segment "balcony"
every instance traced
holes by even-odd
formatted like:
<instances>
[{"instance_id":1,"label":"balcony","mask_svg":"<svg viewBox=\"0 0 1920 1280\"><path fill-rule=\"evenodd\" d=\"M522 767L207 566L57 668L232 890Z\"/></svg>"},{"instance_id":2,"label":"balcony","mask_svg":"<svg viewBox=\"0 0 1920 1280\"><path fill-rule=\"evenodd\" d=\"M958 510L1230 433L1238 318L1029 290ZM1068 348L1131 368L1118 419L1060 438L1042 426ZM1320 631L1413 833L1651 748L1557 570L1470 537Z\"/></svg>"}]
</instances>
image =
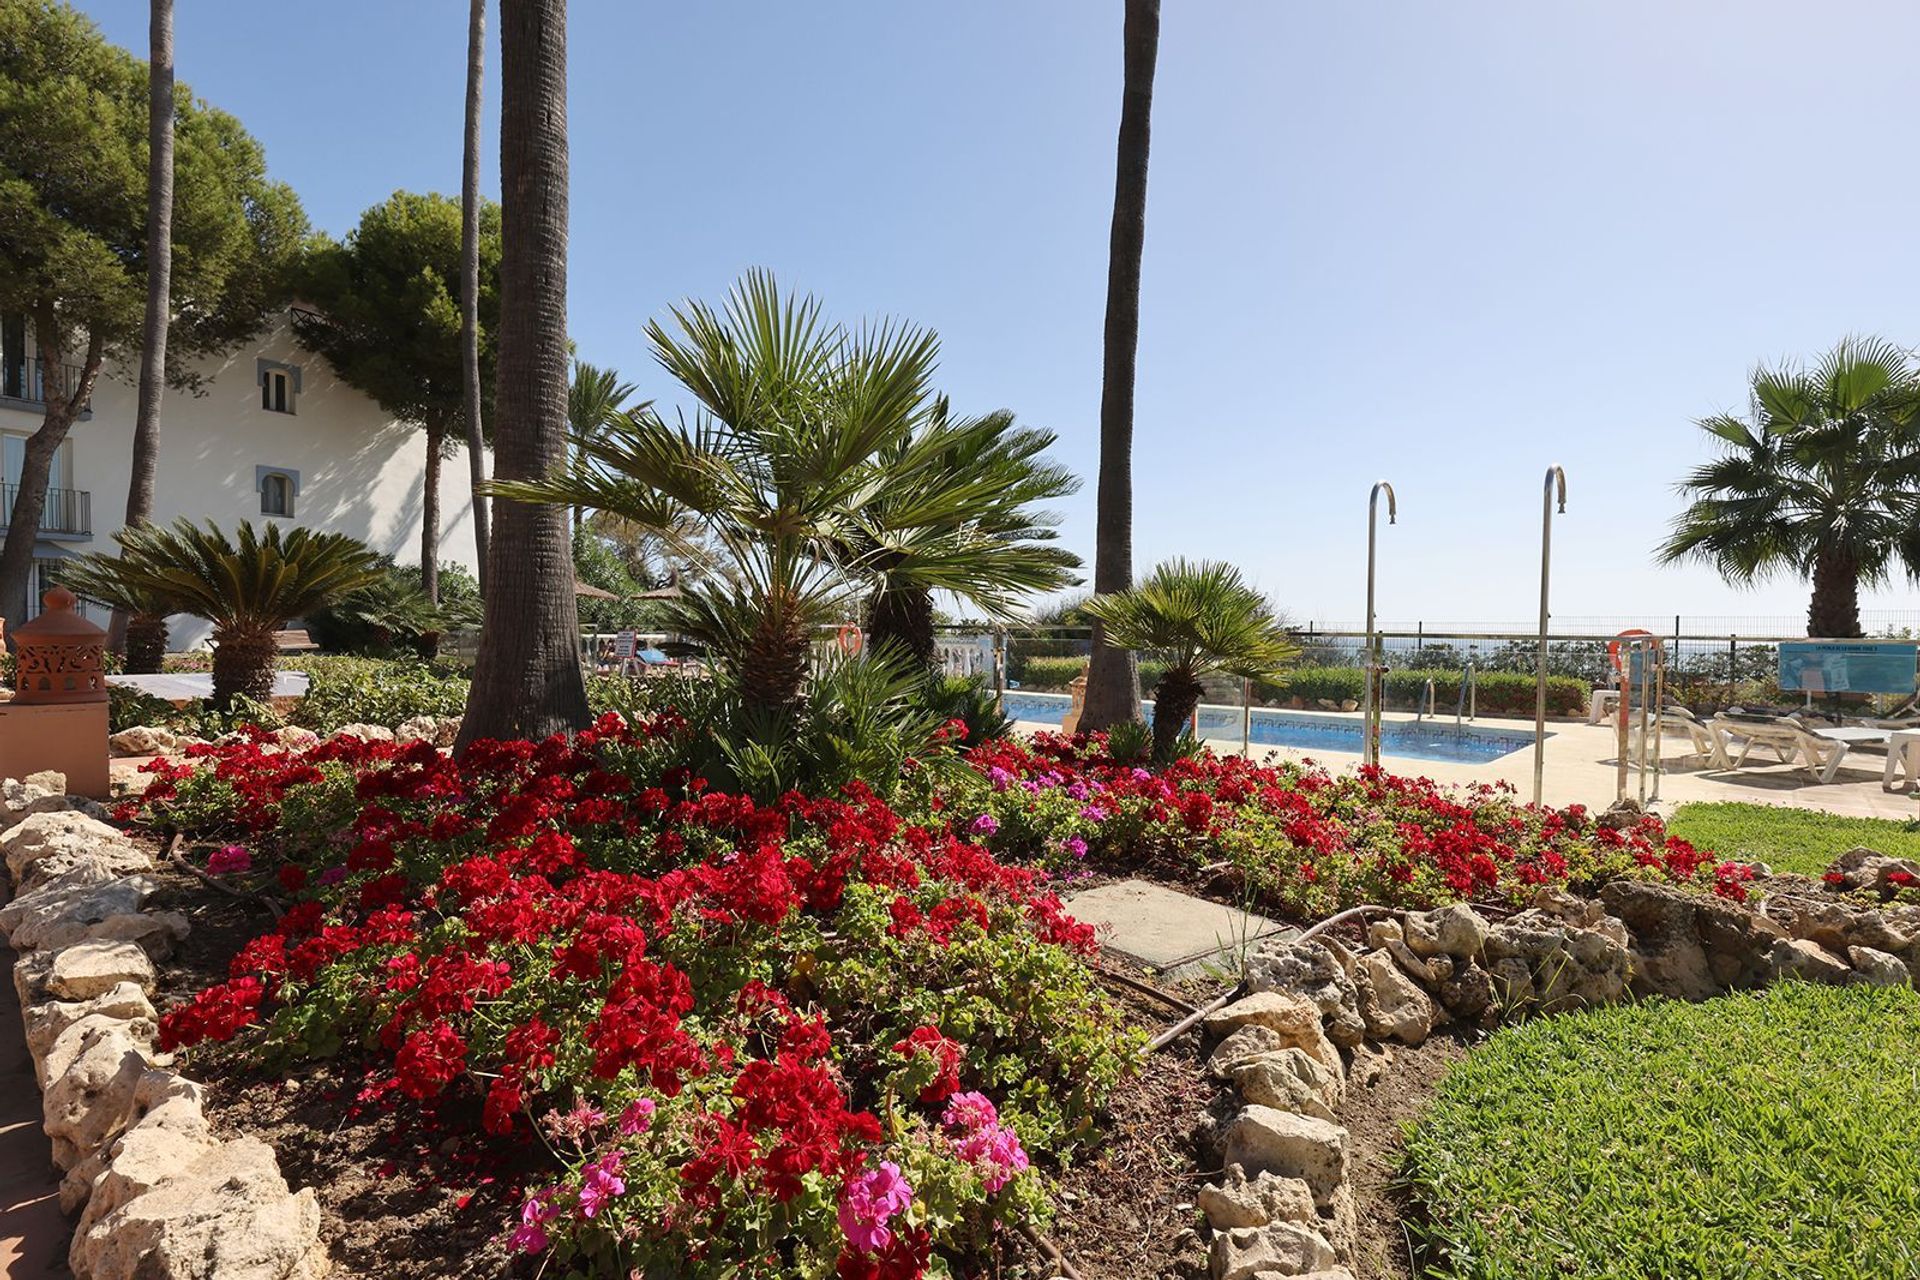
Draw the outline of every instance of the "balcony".
<instances>
[{"instance_id":1,"label":"balcony","mask_svg":"<svg viewBox=\"0 0 1920 1280\"><path fill-rule=\"evenodd\" d=\"M44 406L49 372L56 369L64 373L64 382L71 387L81 375L82 366L63 363L57 365L37 358L9 357L0 359L0 405L38 410ZM83 414L91 407L85 406Z\"/></svg>"},{"instance_id":2,"label":"balcony","mask_svg":"<svg viewBox=\"0 0 1920 1280\"><path fill-rule=\"evenodd\" d=\"M83 539L92 536L90 492L70 489L48 488L38 533L43 537ZM0 484L0 530L9 526L20 486L11 483Z\"/></svg>"}]
</instances>

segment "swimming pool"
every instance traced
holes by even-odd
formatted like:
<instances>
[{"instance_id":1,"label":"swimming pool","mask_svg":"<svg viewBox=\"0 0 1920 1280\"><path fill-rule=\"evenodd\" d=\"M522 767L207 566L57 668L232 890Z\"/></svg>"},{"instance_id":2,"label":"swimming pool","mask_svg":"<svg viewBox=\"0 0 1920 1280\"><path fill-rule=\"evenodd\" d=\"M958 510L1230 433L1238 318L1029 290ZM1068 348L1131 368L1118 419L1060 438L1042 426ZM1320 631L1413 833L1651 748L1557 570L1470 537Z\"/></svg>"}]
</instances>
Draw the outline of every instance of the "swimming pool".
<instances>
[{"instance_id":1,"label":"swimming pool","mask_svg":"<svg viewBox=\"0 0 1920 1280\"><path fill-rule=\"evenodd\" d=\"M1533 736L1477 726L1456 726L1442 722L1389 720L1382 725L1382 756L1453 763L1487 763L1531 746ZM1357 718L1261 708L1251 713L1251 741L1256 745L1286 747L1309 752L1362 753L1362 726ZM1003 709L1014 720L1059 726L1072 701L1068 695L1012 691L1004 694ZM1242 729L1242 711L1236 707L1203 705L1198 712L1202 737L1238 739ZM1151 713L1152 701L1143 704Z\"/></svg>"}]
</instances>

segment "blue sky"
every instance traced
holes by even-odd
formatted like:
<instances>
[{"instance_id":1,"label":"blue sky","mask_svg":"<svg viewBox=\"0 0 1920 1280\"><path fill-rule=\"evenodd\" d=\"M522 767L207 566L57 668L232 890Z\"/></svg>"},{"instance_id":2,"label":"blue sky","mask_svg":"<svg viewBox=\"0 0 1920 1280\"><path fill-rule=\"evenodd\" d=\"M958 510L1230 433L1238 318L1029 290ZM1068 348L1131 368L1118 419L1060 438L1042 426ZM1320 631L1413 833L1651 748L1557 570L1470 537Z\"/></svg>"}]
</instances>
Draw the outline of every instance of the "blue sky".
<instances>
[{"instance_id":1,"label":"blue sky","mask_svg":"<svg viewBox=\"0 0 1920 1280\"><path fill-rule=\"evenodd\" d=\"M1395 482L1403 523L1382 533L1380 612L1395 623L1524 623L1536 610L1541 473L1556 460L1569 471L1570 509L1555 525L1555 616L1804 616L1804 587L1789 581L1737 592L1703 569L1657 569L1650 554L1677 505L1671 482L1708 452L1693 417L1741 406L1753 362L1818 352L1849 331L1920 344L1912 50L1920 45L1920 7L1898 1L1699 0L1568 6L1528 0L1341 4L1174 0L1166 6L1155 104L1136 432L1136 566L1176 553L1234 559L1301 619L1352 621L1362 614L1366 493L1377 476ZM643 352L642 323L680 297L719 295L744 268L764 264L847 318L889 312L937 328L944 340L943 382L960 409L1008 408L1061 434L1060 454L1090 482L1063 510L1067 543L1091 557L1105 260L1120 79L1119 0L978 0L968 3L573 0L571 328L585 358L619 366L650 395L672 395ZM177 12L178 74L249 126L319 226L338 233L394 188L458 191L465 0L332 0L323 8L196 0ZM112 40L145 52L146 0L80 0ZM1920 592L1899 583L1869 607L1920 608ZM488 188L496 191L497 128L488 120Z\"/></svg>"}]
</instances>

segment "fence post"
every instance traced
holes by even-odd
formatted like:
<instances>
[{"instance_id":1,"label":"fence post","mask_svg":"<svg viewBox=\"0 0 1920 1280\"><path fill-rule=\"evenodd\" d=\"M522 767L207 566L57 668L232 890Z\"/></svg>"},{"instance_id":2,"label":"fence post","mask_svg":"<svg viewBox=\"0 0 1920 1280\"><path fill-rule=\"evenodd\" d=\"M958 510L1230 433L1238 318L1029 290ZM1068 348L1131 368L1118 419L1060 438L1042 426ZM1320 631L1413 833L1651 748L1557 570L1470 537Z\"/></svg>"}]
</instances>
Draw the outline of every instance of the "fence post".
<instances>
[{"instance_id":1,"label":"fence post","mask_svg":"<svg viewBox=\"0 0 1920 1280\"><path fill-rule=\"evenodd\" d=\"M1737 635L1730 635L1729 642L1729 708L1737 704Z\"/></svg>"},{"instance_id":2,"label":"fence post","mask_svg":"<svg viewBox=\"0 0 1920 1280\"><path fill-rule=\"evenodd\" d=\"M1243 678L1243 738L1242 751L1243 757L1250 757L1251 695L1251 678Z\"/></svg>"}]
</instances>

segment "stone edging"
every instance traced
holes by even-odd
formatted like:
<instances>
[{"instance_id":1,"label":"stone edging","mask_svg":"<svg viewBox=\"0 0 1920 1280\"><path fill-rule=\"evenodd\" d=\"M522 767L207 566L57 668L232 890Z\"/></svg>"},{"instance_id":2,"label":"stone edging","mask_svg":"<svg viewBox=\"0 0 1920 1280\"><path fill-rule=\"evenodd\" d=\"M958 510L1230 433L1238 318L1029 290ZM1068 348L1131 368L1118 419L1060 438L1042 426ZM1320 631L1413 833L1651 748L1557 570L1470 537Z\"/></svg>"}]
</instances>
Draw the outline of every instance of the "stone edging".
<instances>
[{"instance_id":1,"label":"stone edging","mask_svg":"<svg viewBox=\"0 0 1920 1280\"><path fill-rule=\"evenodd\" d=\"M1220 1041L1208 1060L1209 1074L1233 1086L1232 1111L1222 1124L1207 1120L1226 1169L1224 1179L1202 1188L1196 1203L1212 1228L1210 1268L1213 1280L1354 1280L1354 1198L1348 1182L1348 1131L1336 1122L1348 1081L1377 1078L1388 1041L1414 1046L1450 1020L1487 1029L1520 1012L1560 1012L1652 994L1695 1000L1793 977L1828 983L1912 984L1920 970L1920 907L1875 905L1818 891L1779 894L1752 908L1654 883L1622 880L1604 886L1597 901L1545 888L1528 908L1494 924L1467 905L1376 921L1358 954L1331 937L1263 944L1246 960L1244 997L1208 1016L1203 1030ZM1890 871L1920 878L1920 866L1857 848L1832 865L1839 888L1890 891Z\"/></svg>"},{"instance_id":2,"label":"stone edging","mask_svg":"<svg viewBox=\"0 0 1920 1280\"><path fill-rule=\"evenodd\" d=\"M197 1280L320 1280L331 1264L319 1237L320 1209L312 1189L290 1192L271 1148L253 1137L219 1140L203 1115L204 1088L170 1070L170 1058L154 1051L156 966L189 930L183 915L143 909L159 885L149 874L154 860L109 823L95 802L65 795L60 774L0 781L0 849L15 895L0 911L0 932L19 955L13 972L55 1162L62 1171L61 1208L80 1215L68 1256L76 1280L193 1276Z\"/></svg>"}]
</instances>

